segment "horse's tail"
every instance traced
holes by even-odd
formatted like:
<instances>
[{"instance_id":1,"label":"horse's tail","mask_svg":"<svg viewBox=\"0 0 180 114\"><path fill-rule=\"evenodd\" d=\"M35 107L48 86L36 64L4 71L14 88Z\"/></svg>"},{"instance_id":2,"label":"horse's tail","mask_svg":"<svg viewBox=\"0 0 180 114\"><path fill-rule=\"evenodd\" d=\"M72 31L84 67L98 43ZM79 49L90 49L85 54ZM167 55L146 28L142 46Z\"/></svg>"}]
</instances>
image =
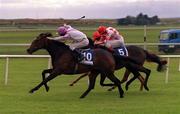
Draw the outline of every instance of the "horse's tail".
<instances>
[{"instance_id":1,"label":"horse's tail","mask_svg":"<svg viewBox=\"0 0 180 114\"><path fill-rule=\"evenodd\" d=\"M146 60L150 62L154 62L158 64L157 69L158 72L160 72L164 70L165 70L167 62L166 60L161 60L160 57L155 54L151 53L146 50L143 51L146 53Z\"/></svg>"}]
</instances>

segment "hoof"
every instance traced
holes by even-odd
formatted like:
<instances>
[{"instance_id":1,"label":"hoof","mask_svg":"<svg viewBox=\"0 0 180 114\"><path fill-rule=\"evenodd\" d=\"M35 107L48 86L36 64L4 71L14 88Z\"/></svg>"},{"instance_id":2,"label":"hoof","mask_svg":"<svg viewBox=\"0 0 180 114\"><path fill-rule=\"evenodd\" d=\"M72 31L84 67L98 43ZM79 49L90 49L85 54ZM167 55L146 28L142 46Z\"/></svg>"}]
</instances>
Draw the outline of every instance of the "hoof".
<instances>
[{"instance_id":1,"label":"hoof","mask_svg":"<svg viewBox=\"0 0 180 114\"><path fill-rule=\"evenodd\" d=\"M69 84L69 86L73 86L75 84Z\"/></svg>"},{"instance_id":2,"label":"hoof","mask_svg":"<svg viewBox=\"0 0 180 114\"><path fill-rule=\"evenodd\" d=\"M82 96L79 98L82 99L86 97Z\"/></svg>"},{"instance_id":3,"label":"hoof","mask_svg":"<svg viewBox=\"0 0 180 114\"><path fill-rule=\"evenodd\" d=\"M106 91L112 91L114 89L111 88Z\"/></svg>"},{"instance_id":4,"label":"hoof","mask_svg":"<svg viewBox=\"0 0 180 114\"><path fill-rule=\"evenodd\" d=\"M33 94L34 92L33 88L32 90L29 91L29 93Z\"/></svg>"},{"instance_id":5,"label":"hoof","mask_svg":"<svg viewBox=\"0 0 180 114\"><path fill-rule=\"evenodd\" d=\"M120 98L124 98L124 96L120 96Z\"/></svg>"},{"instance_id":6,"label":"hoof","mask_svg":"<svg viewBox=\"0 0 180 114\"><path fill-rule=\"evenodd\" d=\"M46 90L47 93L49 91L49 87L47 87Z\"/></svg>"},{"instance_id":7,"label":"hoof","mask_svg":"<svg viewBox=\"0 0 180 114\"><path fill-rule=\"evenodd\" d=\"M149 91L149 89L146 85L145 88L144 86L145 90Z\"/></svg>"},{"instance_id":8,"label":"hoof","mask_svg":"<svg viewBox=\"0 0 180 114\"><path fill-rule=\"evenodd\" d=\"M126 84L125 88L127 92L128 90L129 89L127 85Z\"/></svg>"}]
</instances>

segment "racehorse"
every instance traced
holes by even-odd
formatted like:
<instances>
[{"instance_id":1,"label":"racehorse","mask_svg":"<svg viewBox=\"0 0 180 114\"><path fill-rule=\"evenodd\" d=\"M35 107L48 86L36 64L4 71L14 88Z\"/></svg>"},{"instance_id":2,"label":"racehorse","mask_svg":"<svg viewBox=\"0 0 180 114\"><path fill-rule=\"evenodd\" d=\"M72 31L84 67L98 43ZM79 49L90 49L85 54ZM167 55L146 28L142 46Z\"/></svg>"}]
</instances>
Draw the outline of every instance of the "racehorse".
<instances>
[{"instance_id":1,"label":"racehorse","mask_svg":"<svg viewBox=\"0 0 180 114\"><path fill-rule=\"evenodd\" d=\"M50 33L41 33L31 44L31 45L27 50L28 53L31 54L35 52L40 49L44 49L47 50L51 57L52 61L52 69L47 69L42 72L42 76L43 78L42 82L32 89L31 88L30 93L34 93L37 90L42 86L44 85L46 89L46 91L49 91L49 87L47 86L47 82L51 80L57 76L63 74L77 74L81 73L90 72L89 79L90 80L88 89L82 94L80 98L84 98L94 87L96 78L98 73L101 72L102 74L107 76L114 84L118 86L119 90L120 97L122 98L124 93L119 80L113 74L115 66L115 62L113 57L112 54L105 50L101 49L94 49L93 52L93 60L94 64L93 66L80 64L78 63L77 62L72 53L73 53L68 46L61 42L53 41L46 38L46 37L50 37L53 35ZM50 74L46 79L45 75L46 73L50 73Z\"/></svg>"},{"instance_id":2,"label":"racehorse","mask_svg":"<svg viewBox=\"0 0 180 114\"><path fill-rule=\"evenodd\" d=\"M157 63L155 64L158 64L157 69L158 72L160 72L164 70L165 68L166 63L167 65L167 61L165 60L160 60L162 59L155 54L151 53L146 50L145 50L142 48L135 46L131 45L133 46L127 46L128 54L128 56L134 59L138 64L139 65L143 66L145 61ZM123 78L122 77L121 83L122 83L126 82L131 72L132 71L130 71L126 68ZM70 86L72 86L76 83L82 78L88 75L88 73L86 73L80 76L71 83ZM141 76L139 76L138 79L139 79L141 83L140 90L144 89L143 88L144 83L145 79ZM118 64L116 64L116 68L115 69L117 70L123 68L121 67L125 67L122 64L122 63L115 62ZM103 76L101 76L102 78L100 82L100 85L104 86L103 81L104 83L105 77ZM91 49L93 46L94 48L94 44L92 40L92 39L89 38L90 44ZM129 84L130 86L130 82L127 82L126 87L125 85L127 91ZM110 91L114 89L115 87L114 85L112 88L108 89ZM146 80L147 82L147 79Z\"/></svg>"},{"instance_id":3,"label":"racehorse","mask_svg":"<svg viewBox=\"0 0 180 114\"><path fill-rule=\"evenodd\" d=\"M69 48L68 46L61 42L59 42L47 39L46 37L50 37L53 35L50 33L41 33L31 44L31 45L27 51L30 55L40 49L44 49L48 51L52 59L52 69L47 69L42 72L42 76L43 80L42 82L32 89L31 88L30 93L32 93L39 89L40 87L44 85L47 92L48 90L49 92L49 87L47 86L47 82L51 80L57 76L63 74L78 74L83 73L90 72L89 77L89 85L87 90L82 94L80 98L84 98L94 87L97 75L100 73L106 77L108 77L115 84L112 84L118 86L119 92L121 99L123 96L124 92L121 87L120 81L113 75L115 68L115 62L114 58L111 53L101 48L93 49L93 59L94 65L92 66L77 63L77 62L72 53L73 53ZM130 67L128 68L131 69L134 74L136 78L141 74L135 70L137 69L141 70L141 67L135 68L136 66L131 65L131 63L128 63L126 67ZM46 79L45 75L46 73L50 73L50 74Z\"/></svg>"}]
</instances>

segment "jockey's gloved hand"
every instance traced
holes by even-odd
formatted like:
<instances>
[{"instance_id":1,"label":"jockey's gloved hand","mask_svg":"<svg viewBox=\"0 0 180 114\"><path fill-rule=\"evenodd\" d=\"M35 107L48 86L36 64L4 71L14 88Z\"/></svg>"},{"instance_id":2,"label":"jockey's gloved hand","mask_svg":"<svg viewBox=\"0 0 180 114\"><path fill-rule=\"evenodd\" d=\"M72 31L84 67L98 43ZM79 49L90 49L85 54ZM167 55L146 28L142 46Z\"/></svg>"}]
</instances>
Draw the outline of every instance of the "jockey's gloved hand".
<instances>
[{"instance_id":1,"label":"jockey's gloved hand","mask_svg":"<svg viewBox=\"0 0 180 114\"><path fill-rule=\"evenodd\" d=\"M47 39L51 40L55 39L51 37L46 37Z\"/></svg>"},{"instance_id":2,"label":"jockey's gloved hand","mask_svg":"<svg viewBox=\"0 0 180 114\"><path fill-rule=\"evenodd\" d=\"M106 42L105 45L105 47L110 48L112 48L111 44L108 42Z\"/></svg>"}]
</instances>

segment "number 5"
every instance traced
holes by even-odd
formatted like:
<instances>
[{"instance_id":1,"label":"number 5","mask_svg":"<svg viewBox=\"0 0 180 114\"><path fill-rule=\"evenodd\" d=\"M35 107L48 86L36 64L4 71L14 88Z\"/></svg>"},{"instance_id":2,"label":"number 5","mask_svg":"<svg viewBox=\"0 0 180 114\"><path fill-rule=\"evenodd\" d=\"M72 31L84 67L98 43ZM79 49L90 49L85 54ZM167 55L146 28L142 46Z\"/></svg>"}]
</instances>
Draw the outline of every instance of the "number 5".
<instances>
[{"instance_id":1,"label":"number 5","mask_svg":"<svg viewBox=\"0 0 180 114\"><path fill-rule=\"evenodd\" d=\"M125 55L124 51L122 50L124 49L118 49L119 54L121 55Z\"/></svg>"}]
</instances>

